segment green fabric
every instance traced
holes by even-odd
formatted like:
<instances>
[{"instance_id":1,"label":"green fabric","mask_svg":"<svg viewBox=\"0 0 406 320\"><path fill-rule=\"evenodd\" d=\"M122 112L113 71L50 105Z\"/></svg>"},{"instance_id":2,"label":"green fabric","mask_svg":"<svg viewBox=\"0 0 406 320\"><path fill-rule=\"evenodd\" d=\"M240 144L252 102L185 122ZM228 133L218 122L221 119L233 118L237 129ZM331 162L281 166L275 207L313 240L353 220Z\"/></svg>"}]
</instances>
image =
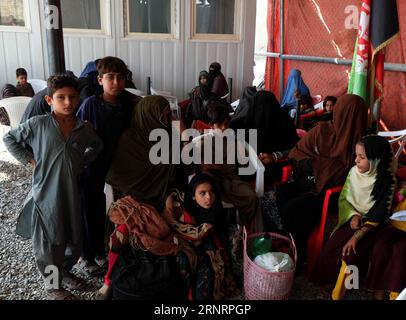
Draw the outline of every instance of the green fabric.
<instances>
[{"instance_id":1,"label":"green fabric","mask_svg":"<svg viewBox=\"0 0 406 320\"><path fill-rule=\"evenodd\" d=\"M358 40L357 38L355 45L354 53L351 71L350 77L348 85L348 94L355 94L363 98L367 105L369 106L370 97L367 88L368 76L366 72L357 72L356 68L357 58Z\"/></svg>"}]
</instances>

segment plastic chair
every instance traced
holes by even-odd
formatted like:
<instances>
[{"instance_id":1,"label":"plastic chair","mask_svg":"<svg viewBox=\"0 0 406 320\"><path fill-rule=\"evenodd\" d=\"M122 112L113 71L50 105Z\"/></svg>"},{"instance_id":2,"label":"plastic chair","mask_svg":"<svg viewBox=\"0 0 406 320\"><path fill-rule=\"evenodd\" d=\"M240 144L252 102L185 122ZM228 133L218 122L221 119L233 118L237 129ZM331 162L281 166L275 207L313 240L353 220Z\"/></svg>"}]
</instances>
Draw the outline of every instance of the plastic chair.
<instances>
[{"instance_id":1,"label":"plastic chair","mask_svg":"<svg viewBox=\"0 0 406 320\"><path fill-rule=\"evenodd\" d=\"M7 112L8 115L10 120L10 125L12 128L18 126L25 111L28 105L32 98L28 97L18 96L20 97L13 97L4 99L0 101L0 106L4 107Z\"/></svg>"},{"instance_id":2,"label":"plastic chair","mask_svg":"<svg viewBox=\"0 0 406 320\"><path fill-rule=\"evenodd\" d=\"M392 146L396 144L400 145L399 146L395 154L395 157L397 160L404 149L406 144L406 129L402 130L396 131L381 131L377 134L383 137L391 138L389 141Z\"/></svg>"},{"instance_id":3,"label":"plastic chair","mask_svg":"<svg viewBox=\"0 0 406 320\"><path fill-rule=\"evenodd\" d=\"M170 106L172 113L174 119L179 120L181 119L181 110L178 104L178 101L176 96L172 96L170 92L162 91L158 91L154 89L151 86L151 94L154 95L158 95L163 97L169 101Z\"/></svg>"},{"instance_id":4,"label":"plastic chair","mask_svg":"<svg viewBox=\"0 0 406 320\"><path fill-rule=\"evenodd\" d=\"M35 94L44 89L47 87L47 82L45 80L39 79L31 79L27 81L31 84L31 85L33 89Z\"/></svg>"},{"instance_id":5,"label":"plastic chair","mask_svg":"<svg viewBox=\"0 0 406 320\"><path fill-rule=\"evenodd\" d=\"M125 88L125 90L129 92L138 96L145 97L145 93L137 89L131 88Z\"/></svg>"},{"instance_id":6,"label":"plastic chair","mask_svg":"<svg viewBox=\"0 0 406 320\"><path fill-rule=\"evenodd\" d=\"M106 215L108 214L110 206L114 201L114 194L113 189L111 185L107 183L105 183L104 191L106 199Z\"/></svg>"},{"instance_id":7,"label":"plastic chair","mask_svg":"<svg viewBox=\"0 0 406 320\"><path fill-rule=\"evenodd\" d=\"M244 142L245 149L248 153L249 162L252 164L255 169L256 173L255 190L258 196L258 197L262 197L264 193L264 177L265 167L259 159L257 154L253 148L249 144ZM195 137L192 141L192 145L197 145L200 141L206 137L214 136L212 132ZM224 208L233 208L234 206L230 204L223 203ZM189 179L192 177L190 175Z\"/></svg>"},{"instance_id":8,"label":"plastic chair","mask_svg":"<svg viewBox=\"0 0 406 320\"><path fill-rule=\"evenodd\" d=\"M338 186L326 190L324 199L320 223L314 228L308 240L307 245L307 259L308 269L309 273L312 270L321 251L323 244L325 227L330 201L331 196L342 191L343 186ZM293 169L291 165L288 165L283 168L282 182L287 182L290 178L293 172Z\"/></svg>"},{"instance_id":9,"label":"plastic chair","mask_svg":"<svg viewBox=\"0 0 406 320\"><path fill-rule=\"evenodd\" d=\"M321 101L322 103L322 96L320 95L314 95L316 96L312 96L312 100L313 106L319 104Z\"/></svg>"}]
</instances>

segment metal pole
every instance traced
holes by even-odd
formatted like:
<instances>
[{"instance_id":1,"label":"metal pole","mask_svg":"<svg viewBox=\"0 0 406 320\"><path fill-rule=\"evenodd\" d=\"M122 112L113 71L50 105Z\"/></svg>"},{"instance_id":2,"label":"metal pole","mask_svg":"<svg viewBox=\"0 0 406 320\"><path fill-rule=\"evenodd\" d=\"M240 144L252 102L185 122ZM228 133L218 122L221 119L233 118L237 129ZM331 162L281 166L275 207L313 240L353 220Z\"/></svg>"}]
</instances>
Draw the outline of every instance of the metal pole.
<instances>
[{"instance_id":1,"label":"metal pole","mask_svg":"<svg viewBox=\"0 0 406 320\"><path fill-rule=\"evenodd\" d=\"M147 77L147 94L148 96L151 95L151 77Z\"/></svg>"},{"instance_id":2,"label":"metal pole","mask_svg":"<svg viewBox=\"0 0 406 320\"><path fill-rule=\"evenodd\" d=\"M45 0L45 18L48 61L49 71L50 75L58 73L62 73L66 71L65 63L62 20L61 7L61 0Z\"/></svg>"},{"instance_id":3,"label":"metal pole","mask_svg":"<svg viewBox=\"0 0 406 320\"><path fill-rule=\"evenodd\" d=\"M230 78L228 78L229 94L229 102L232 103L233 87L233 80L230 76Z\"/></svg>"},{"instance_id":4,"label":"metal pole","mask_svg":"<svg viewBox=\"0 0 406 320\"><path fill-rule=\"evenodd\" d=\"M298 55L293 55L283 54L272 52L255 52L255 55L281 59L287 60L291 60L309 62L323 63L341 65L352 65L352 60L343 59L327 57L312 56ZM406 64L386 63L384 65L384 70L387 71L402 72L406 72Z\"/></svg>"},{"instance_id":5,"label":"metal pole","mask_svg":"<svg viewBox=\"0 0 406 320\"><path fill-rule=\"evenodd\" d=\"M284 0L280 0L280 51L283 55L284 51ZM279 78L280 83L280 87L279 91L280 95L280 100L281 102L284 92L284 59L282 55L280 58L280 80Z\"/></svg>"}]
</instances>

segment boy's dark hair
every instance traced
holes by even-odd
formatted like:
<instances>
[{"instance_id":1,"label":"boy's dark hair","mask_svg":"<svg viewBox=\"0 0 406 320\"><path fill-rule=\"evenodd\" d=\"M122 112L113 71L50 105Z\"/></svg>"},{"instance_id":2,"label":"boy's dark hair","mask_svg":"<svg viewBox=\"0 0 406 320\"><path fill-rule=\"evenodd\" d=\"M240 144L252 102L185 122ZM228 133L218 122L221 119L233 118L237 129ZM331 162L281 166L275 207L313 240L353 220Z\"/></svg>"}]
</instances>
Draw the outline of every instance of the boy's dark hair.
<instances>
[{"instance_id":1,"label":"boy's dark hair","mask_svg":"<svg viewBox=\"0 0 406 320\"><path fill-rule=\"evenodd\" d=\"M230 106L224 101L215 99L209 103L207 110L207 114L208 118L210 124L220 124L224 122L226 120L231 120L230 113L229 115Z\"/></svg>"},{"instance_id":2,"label":"boy's dark hair","mask_svg":"<svg viewBox=\"0 0 406 320\"><path fill-rule=\"evenodd\" d=\"M51 97L52 97L55 92L60 89L65 87L69 87L74 88L79 94L79 89L77 80L72 77L71 77L66 74L57 74L50 77L49 78L47 82L47 95Z\"/></svg>"},{"instance_id":3,"label":"boy's dark hair","mask_svg":"<svg viewBox=\"0 0 406 320\"><path fill-rule=\"evenodd\" d=\"M20 76L26 76L28 75L26 70L23 68L19 68L17 69L16 70L16 77L18 78Z\"/></svg>"},{"instance_id":4,"label":"boy's dark hair","mask_svg":"<svg viewBox=\"0 0 406 320\"><path fill-rule=\"evenodd\" d=\"M307 105L311 107L313 106L313 102L311 97L308 95L301 95L300 97L299 104L302 105Z\"/></svg>"},{"instance_id":5,"label":"boy's dark hair","mask_svg":"<svg viewBox=\"0 0 406 320\"><path fill-rule=\"evenodd\" d=\"M102 77L104 74L112 72L122 74L126 76L129 72L129 71L124 61L116 57L109 56L99 60L97 64L97 68L99 76Z\"/></svg>"},{"instance_id":6,"label":"boy's dark hair","mask_svg":"<svg viewBox=\"0 0 406 320\"><path fill-rule=\"evenodd\" d=\"M323 107L325 110L326 104L328 101L332 101L334 105L336 104L337 100L337 98L333 96L328 96L324 99L323 103Z\"/></svg>"}]
</instances>

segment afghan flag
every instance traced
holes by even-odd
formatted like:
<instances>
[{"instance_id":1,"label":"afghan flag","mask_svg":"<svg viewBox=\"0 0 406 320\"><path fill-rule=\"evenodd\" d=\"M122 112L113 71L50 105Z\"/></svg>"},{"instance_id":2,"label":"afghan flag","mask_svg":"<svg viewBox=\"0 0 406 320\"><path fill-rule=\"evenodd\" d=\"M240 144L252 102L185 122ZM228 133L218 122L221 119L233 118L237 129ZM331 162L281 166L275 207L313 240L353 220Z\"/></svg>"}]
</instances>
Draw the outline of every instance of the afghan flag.
<instances>
[{"instance_id":1,"label":"afghan flag","mask_svg":"<svg viewBox=\"0 0 406 320\"><path fill-rule=\"evenodd\" d=\"M363 0L362 2L357 39L356 41L350 79L348 87L348 93L356 94L364 98L367 104L372 107L376 100L383 100L383 90L385 47L395 39L399 33L399 26L396 0Z\"/></svg>"}]
</instances>

